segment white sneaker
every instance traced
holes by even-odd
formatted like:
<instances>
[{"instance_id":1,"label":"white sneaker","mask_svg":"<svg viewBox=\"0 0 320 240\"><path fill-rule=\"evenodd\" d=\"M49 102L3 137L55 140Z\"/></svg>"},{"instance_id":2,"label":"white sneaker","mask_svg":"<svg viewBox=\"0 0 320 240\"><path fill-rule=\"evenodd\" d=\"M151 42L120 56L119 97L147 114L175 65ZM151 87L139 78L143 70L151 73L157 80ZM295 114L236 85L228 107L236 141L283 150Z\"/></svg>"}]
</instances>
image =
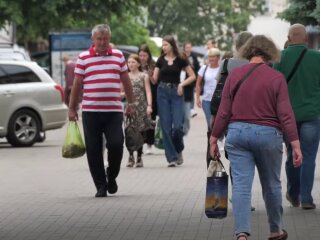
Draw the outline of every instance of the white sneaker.
<instances>
[{"instance_id":1,"label":"white sneaker","mask_svg":"<svg viewBox=\"0 0 320 240\"><path fill-rule=\"evenodd\" d=\"M146 155L149 155L153 154L152 147L153 146L148 144L147 147L146 151Z\"/></svg>"},{"instance_id":2,"label":"white sneaker","mask_svg":"<svg viewBox=\"0 0 320 240\"><path fill-rule=\"evenodd\" d=\"M177 162L175 161L171 161L173 162L169 162L168 167L176 167L177 166Z\"/></svg>"},{"instance_id":3,"label":"white sneaker","mask_svg":"<svg viewBox=\"0 0 320 240\"><path fill-rule=\"evenodd\" d=\"M197 116L197 112L193 109L191 109L190 114L190 115L192 118L196 116Z\"/></svg>"}]
</instances>

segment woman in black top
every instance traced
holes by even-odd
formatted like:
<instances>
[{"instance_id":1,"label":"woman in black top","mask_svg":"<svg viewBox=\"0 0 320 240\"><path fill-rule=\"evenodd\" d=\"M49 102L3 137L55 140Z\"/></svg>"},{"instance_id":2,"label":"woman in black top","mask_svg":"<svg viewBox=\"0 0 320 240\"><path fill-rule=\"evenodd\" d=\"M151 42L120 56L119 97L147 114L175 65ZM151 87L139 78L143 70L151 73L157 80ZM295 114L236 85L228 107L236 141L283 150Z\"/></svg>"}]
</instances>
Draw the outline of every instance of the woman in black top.
<instances>
[{"instance_id":1,"label":"woman in black top","mask_svg":"<svg viewBox=\"0 0 320 240\"><path fill-rule=\"evenodd\" d=\"M192 83L195 79L195 75L187 59L183 57L179 52L175 41L172 36L164 36L162 44L162 54L157 61L152 80L154 84L158 82L157 97L158 113L163 134L163 138L165 153L170 168L183 163L182 152L184 148L183 139L183 128L184 110L183 87ZM189 78L180 83L180 74L181 70L185 70Z\"/></svg>"}]
</instances>

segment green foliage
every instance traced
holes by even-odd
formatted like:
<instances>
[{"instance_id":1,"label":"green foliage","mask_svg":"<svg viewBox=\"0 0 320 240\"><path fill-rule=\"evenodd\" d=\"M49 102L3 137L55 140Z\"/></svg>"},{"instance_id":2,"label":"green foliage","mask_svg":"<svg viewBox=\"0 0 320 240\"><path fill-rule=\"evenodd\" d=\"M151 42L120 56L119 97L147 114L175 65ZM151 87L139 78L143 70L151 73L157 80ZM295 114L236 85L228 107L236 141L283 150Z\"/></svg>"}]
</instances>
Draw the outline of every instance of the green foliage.
<instances>
[{"instance_id":1,"label":"green foliage","mask_svg":"<svg viewBox=\"0 0 320 240\"><path fill-rule=\"evenodd\" d=\"M112 42L116 44L117 45L125 44L130 45L138 45L142 42L145 42L148 37L148 32L142 25L138 23L140 21L139 17L134 17L127 14L122 16L117 16L113 14L111 18L110 19L109 24L111 28L112 34Z\"/></svg>"},{"instance_id":2,"label":"green foliage","mask_svg":"<svg viewBox=\"0 0 320 240\"><path fill-rule=\"evenodd\" d=\"M113 14L120 16L127 13L135 14L138 10L140 4L145 4L148 0L132 0L128 1L124 0L97 0L93 1L81 0L0 0L0 27L4 25L7 21L16 23L17 31L17 36L19 43L33 41L40 36L46 38L49 31L60 31L66 29L84 28L89 29L94 25L102 22L109 16Z\"/></svg>"},{"instance_id":3,"label":"green foliage","mask_svg":"<svg viewBox=\"0 0 320 240\"><path fill-rule=\"evenodd\" d=\"M191 0L187 1L181 0L173 0L169 1L165 0L151 0L148 6L148 27L150 34L155 36L176 35L180 42L189 41L193 42L195 44L203 44L208 37L212 36L219 42L219 47L228 48L232 45L232 37L234 33L246 30L250 21L250 17L259 12L263 12L264 0L244 0L240 1L226 0Z\"/></svg>"},{"instance_id":4,"label":"green foliage","mask_svg":"<svg viewBox=\"0 0 320 240\"><path fill-rule=\"evenodd\" d=\"M289 7L278 15L281 19L284 19L292 24L296 23L300 23L306 25L316 25L319 23L320 17L320 1L318 0L291 0L290 3Z\"/></svg>"},{"instance_id":5,"label":"green foliage","mask_svg":"<svg viewBox=\"0 0 320 240\"><path fill-rule=\"evenodd\" d=\"M317 0L316 3L316 7L312 13L311 16L315 18L317 22L317 26L320 22L320 0Z\"/></svg>"},{"instance_id":6,"label":"green foliage","mask_svg":"<svg viewBox=\"0 0 320 240\"><path fill-rule=\"evenodd\" d=\"M117 16L113 14L108 22L111 28L112 34L111 40L113 44L120 45L132 45L139 46L142 44L146 43L149 47L151 51L153 56L160 56L160 50L153 41L150 40L148 30L142 26L142 20L143 22L142 16L138 15L134 17L130 14L126 14L122 16Z\"/></svg>"},{"instance_id":7,"label":"green foliage","mask_svg":"<svg viewBox=\"0 0 320 240\"><path fill-rule=\"evenodd\" d=\"M83 0L0 0L0 27L4 25L7 21L16 23L18 43L23 44L36 40L39 37L47 38L49 32L55 31L72 30L88 30L98 23L109 22L112 30L112 41L118 44L138 45L147 42L154 54L159 53L159 49L149 40L148 35L153 36L163 36L169 34L177 36L180 42L191 41L195 44L203 44L209 36L215 37L219 43L219 47L228 48L232 45L232 37L234 33L245 30L250 20L250 16L263 11L264 0L187 0L97 0L93 1ZM142 24L147 21L147 28ZM143 10L141 6L145 7Z\"/></svg>"}]
</instances>

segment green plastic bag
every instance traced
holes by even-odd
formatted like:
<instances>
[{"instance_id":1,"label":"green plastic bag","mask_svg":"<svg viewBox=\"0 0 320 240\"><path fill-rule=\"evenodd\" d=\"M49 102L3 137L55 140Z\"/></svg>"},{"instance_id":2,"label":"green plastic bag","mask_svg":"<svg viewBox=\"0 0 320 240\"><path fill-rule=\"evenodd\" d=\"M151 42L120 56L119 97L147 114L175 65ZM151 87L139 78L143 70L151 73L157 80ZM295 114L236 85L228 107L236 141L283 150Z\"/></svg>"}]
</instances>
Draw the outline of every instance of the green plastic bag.
<instances>
[{"instance_id":1,"label":"green plastic bag","mask_svg":"<svg viewBox=\"0 0 320 240\"><path fill-rule=\"evenodd\" d=\"M154 145L159 149L164 149L163 140L162 129L161 131L160 122L158 118L156 125L155 134L155 140Z\"/></svg>"},{"instance_id":2,"label":"green plastic bag","mask_svg":"<svg viewBox=\"0 0 320 240\"><path fill-rule=\"evenodd\" d=\"M85 146L78 125L76 121L70 121L68 124L66 137L62 148L62 156L65 158L75 158L83 156L85 153Z\"/></svg>"}]
</instances>

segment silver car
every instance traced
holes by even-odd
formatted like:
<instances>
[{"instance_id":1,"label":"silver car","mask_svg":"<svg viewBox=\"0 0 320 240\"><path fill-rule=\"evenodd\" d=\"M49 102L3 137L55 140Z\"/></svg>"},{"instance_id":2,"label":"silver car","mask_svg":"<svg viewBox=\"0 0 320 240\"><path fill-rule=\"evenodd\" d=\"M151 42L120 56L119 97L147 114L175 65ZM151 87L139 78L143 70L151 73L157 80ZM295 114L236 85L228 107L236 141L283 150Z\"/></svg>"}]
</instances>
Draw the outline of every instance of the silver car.
<instances>
[{"instance_id":1,"label":"silver car","mask_svg":"<svg viewBox=\"0 0 320 240\"><path fill-rule=\"evenodd\" d=\"M23 61L0 60L0 138L6 137L9 143L14 146L21 147L31 146L36 142L43 141L45 137L44 133L45 131L63 127L67 120L67 107L63 101L64 97L62 87L54 82L50 76L35 62Z\"/></svg>"}]
</instances>

